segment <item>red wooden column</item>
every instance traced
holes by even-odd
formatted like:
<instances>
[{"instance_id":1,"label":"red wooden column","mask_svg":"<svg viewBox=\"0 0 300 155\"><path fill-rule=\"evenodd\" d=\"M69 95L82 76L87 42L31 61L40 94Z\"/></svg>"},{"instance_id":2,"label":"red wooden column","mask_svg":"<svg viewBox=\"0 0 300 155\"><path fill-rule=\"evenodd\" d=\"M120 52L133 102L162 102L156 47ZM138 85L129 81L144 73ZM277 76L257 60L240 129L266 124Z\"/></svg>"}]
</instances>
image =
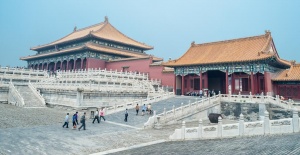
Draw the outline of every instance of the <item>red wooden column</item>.
<instances>
[{"instance_id":1,"label":"red wooden column","mask_svg":"<svg viewBox=\"0 0 300 155\"><path fill-rule=\"evenodd\" d=\"M47 71L48 69L48 67L49 63L47 63L46 68Z\"/></svg>"},{"instance_id":2,"label":"red wooden column","mask_svg":"<svg viewBox=\"0 0 300 155\"><path fill-rule=\"evenodd\" d=\"M269 90L268 89L268 82L269 78L268 73L267 71L264 71L264 90L265 96L266 94Z\"/></svg>"},{"instance_id":3,"label":"red wooden column","mask_svg":"<svg viewBox=\"0 0 300 155\"><path fill-rule=\"evenodd\" d=\"M225 77L225 81L226 79L225 84L225 94L226 94L230 93L228 91L228 70L226 70Z\"/></svg>"},{"instance_id":4,"label":"red wooden column","mask_svg":"<svg viewBox=\"0 0 300 155\"><path fill-rule=\"evenodd\" d=\"M58 62L54 62L54 67L53 71L56 71L57 63Z\"/></svg>"},{"instance_id":5,"label":"red wooden column","mask_svg":"<svg viewBox=\"0 0 300 155\"><path fill-rule=\"evenodd\" d=\"M88 70L89 67L88 62L88 58L86 58L86 69Z\"/></svg>"},{"instance_id":6,"label":"red wooden column","mask_svg":"<svg viewBox=\"0 0 300 155\"><path fill-rule=\"evenodd\" d=\"M175 73L174 83L173 87L175 96L176 94L176 75Z\"/></svg>"},{"instance_id":7,"label":"red wooden column","mask_svg":"<svg viewBox=\"0 0 300 155\"><path fill-rule=\"evenodd\" d=\"M181 85L182 83L181 90L181 95L184 95L184 75L182 75Z\"/></svg>"},{"instance_id":8,"label":"red wooden column","mask_svg":"<svg viewBox=\"0 0 300 155\"><path fill-rule=\"evenodd\" d=\"M63 69L62 68L63 60L60 65L60 69L62 72Z\"/></svg>"},{"instance_id":9,"label":"red wooden column","mask_svg":"<svg viewBox=\"0 0 300 155\"><path fill-rule=\"evenodd\" d=\"M253 71L251 71L251 78L250 76L251 80L250 78L251 82L251 92L253 96L255 94L255 90L254 81Z\"/></svg>"},{"instance_id":10,"label":"red wooden column","mask_svg":"<svg viewBox=\"0 0 300 155\"><path fill-rule=\"evenodd\" d=\"M231 76L231 94L234 94L235 88L235 82L234 73L232 73Z\"/></svg>"},{"instance_id":11,"label":"red wooden column","mask_svg":"<svg viewBox=\"0 0 300 155\"><path fill-rule=\"evenodd\" d=\"M80 69L83 69L83 59L81 59L81 65Z\"/></svg>"},{"instance_id":12,"label":"red wooden column","mask_svg":"<svg viewBox=\"0 0 300 155\"><path fill-rule=\"evenodd\" d=\"M199 75L200 77L200 90L204 89L203 88L202 83L202 72L201 70Z\"/></svg>"},{"instance_id":13,"label":"red wooden column","mask_svg":"<svg viewBox=\"0 0 300 155\"><path fill-rule=\"evenodd\" d=\"M73 70L77 69L76 68L76 61L74 60Z\"/></svg>"},{"instance_id":14,"label":"red wooden column","mask_svg":"<svg viewBox=\"0 0 300 155\"><path fill-rule=\"evenodd\" d=\"M67 60L66 69L67 70L69 70L69 60Z\"/></svg>"}]
</instances>

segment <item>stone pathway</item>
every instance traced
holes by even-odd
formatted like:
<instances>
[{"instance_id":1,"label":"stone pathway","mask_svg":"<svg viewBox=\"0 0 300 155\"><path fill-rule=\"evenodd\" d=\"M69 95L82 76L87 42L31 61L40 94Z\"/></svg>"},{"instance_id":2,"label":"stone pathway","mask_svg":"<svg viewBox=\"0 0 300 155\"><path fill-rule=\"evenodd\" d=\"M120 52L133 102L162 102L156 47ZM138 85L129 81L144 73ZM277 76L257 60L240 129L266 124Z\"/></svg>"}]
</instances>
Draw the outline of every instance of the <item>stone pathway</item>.
<instances>
[{"instance_id":1,"label":"stone pathway","mask_svg":"<svg viewBox=\"0 0 300 155\"><path fill-rule=\"evenodd\" d=\"M296 134L280 135L259 136L227 139L206 140L186 141L175 141L167 142L129 150L113 153L110 155L137 155L141 154L162 155L171 155L175 154L186 155L223 155L231 155L235 154L248 155L281 155L285 154L294 155L300 155L300 142L299 140L300 136L297 132Z\"/></svg>"},{"instance_id":2,"label":"stone pathway","mask_svg":"<svg viewBox=\"0 0 300 155\"><path fill-rule=\"evenodd\" d=\"M24 154L90 154L113 149L141 144L168 138L170 134L175 129L155 130L142 130L143 125L151 115L137 116L136 117L134 109L129 110L128 122L124 122L124 111L105 116L107 121L102 120L100 124L96 123L92 125L92 119L87 119L87 130L77 130L62 128L63 122L62 122L67 112L69 112L71 117L74 111L64 111L57 109L48 108L38 109L27 109L16 107L11 108L11 105L5 105L0 110L5 110L7 113L0 112L0 118L5 118L1 120L1 125L6 124L6 126L0 127L0 155L5 154L23 155ZM163 112L163 107L170 111L174 104L176 107L180 106L182 102L187 104L191 97L179 97L181 96L158 102L153 104L152 108L160 113ZM12 122L18 122L11 126L8 126ZM52 120L48 123L42 123L48 120L46 119ZM72 126L70 121L68 126Z\"/></svg>"}]
</instances>

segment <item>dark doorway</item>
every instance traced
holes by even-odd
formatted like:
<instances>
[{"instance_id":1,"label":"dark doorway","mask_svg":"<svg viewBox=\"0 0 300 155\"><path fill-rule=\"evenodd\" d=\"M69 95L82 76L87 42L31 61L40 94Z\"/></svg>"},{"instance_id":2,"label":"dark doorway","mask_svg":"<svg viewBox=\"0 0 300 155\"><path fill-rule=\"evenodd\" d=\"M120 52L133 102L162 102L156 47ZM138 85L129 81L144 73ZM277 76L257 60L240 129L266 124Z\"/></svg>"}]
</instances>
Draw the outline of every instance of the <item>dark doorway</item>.
<instances>
[{"instance_id":1,"label":"dark doorway","mask_svg":"<svg viewBox=\"0 0 300 155\"><path fill-rule=\"evenodd\" d=\"M210 90L214 90L215 93L219 93L217 92L221 91L221 93L227 93L225 92L226 86L225 86L226 84L225 79L226 79L225 75L227 75L223 72L219 71L207 71L208 77L208 89Z\"/></svg>"},{"instance_id":2,"label":"dark doorway","mask_svg":"<svg viewBox=\"0 0 300 155\"><path fill-rule=\"evenodd\" d=\"M193 85L194 83L194 90L200 90L200 79L199 78L195 78L194 81Z\"/></svg>"}]
</instances>

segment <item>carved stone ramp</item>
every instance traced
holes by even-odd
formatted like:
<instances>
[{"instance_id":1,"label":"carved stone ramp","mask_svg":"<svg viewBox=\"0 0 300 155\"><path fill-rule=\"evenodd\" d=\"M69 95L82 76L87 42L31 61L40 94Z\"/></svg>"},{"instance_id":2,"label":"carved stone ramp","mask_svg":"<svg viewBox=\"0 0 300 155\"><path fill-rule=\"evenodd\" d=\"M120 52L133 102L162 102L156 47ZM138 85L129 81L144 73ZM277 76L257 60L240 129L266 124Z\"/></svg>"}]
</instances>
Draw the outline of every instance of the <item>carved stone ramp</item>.
<instances>
[{"instance_id":1,"label":"carved stone ramp","mask_svg":"<svg viewBox=\"0 0 300 155\"><path fill-rule=\"evenodd\" d=\"M15 86L18 91L23 99L24 99L24 103L25 103L24 107L45 107L45 104L41 102L41 101L32 91L29 87L30 86L24 85L18 85L20 86Z\"/></svg>"}]
</instances>

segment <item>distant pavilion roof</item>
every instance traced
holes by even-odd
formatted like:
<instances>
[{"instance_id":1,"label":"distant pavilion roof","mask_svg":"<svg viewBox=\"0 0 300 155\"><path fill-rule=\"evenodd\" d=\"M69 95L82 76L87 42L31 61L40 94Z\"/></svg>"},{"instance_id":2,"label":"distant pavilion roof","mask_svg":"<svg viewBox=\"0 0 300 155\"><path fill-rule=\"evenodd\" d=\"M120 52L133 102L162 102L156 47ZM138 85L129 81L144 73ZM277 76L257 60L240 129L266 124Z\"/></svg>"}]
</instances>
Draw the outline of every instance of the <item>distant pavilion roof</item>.
<instances>
[{"instance_id":1,"label":"distant pavilion roof","mask_svg":"<svg viewBox=\"0 0 300 155\"><path fill-rule=\"evenodd\" d=\"M179 66L197 65L216 64L224 63L243 62L247 62L251 61L262 60L275 56L277 61L282 64L286 66L290 66L290 63L284 60L280 59L278 55L270 32L266 31L264 35L235 39L208 43L198 44L192 43L191 46L185 54L176 60L172 60L168 62L164 63L164 66L168 66L172 67Z\"/></svg>"},{"instance_id":2,"label":"distant pavilion roof","mask_svg":"<svg viewBox=\"0 0 300 155\"><path fill-rule=\"evenodd\" d=\"M98 24L87 27L77 30L74 27L74 31L70 34L60 39L50 43L44 45L33 47L32 46L31 50L38 50L47 47L69 42L84 38L90 36L94 36L94 37L106 40L115 42L132 46L147 50L152 49L153 49L153 47L139 42L132 39L128 37L119 31L111 25L108 21L107 17L105 17L105 21Z\"/></svg>"},{"instance_id":3,"label":"distant pavilion roof","mask_svg":"<svg viewBox=\"0 0 300 155\"><path fill-rule=\"evenodd\" d=\"M295 64L291 66L292 67L286 70L283 70L279 73L273 78L272 77L272 81L300 81L300 64Z\"/></svg>"}]
</instances>

